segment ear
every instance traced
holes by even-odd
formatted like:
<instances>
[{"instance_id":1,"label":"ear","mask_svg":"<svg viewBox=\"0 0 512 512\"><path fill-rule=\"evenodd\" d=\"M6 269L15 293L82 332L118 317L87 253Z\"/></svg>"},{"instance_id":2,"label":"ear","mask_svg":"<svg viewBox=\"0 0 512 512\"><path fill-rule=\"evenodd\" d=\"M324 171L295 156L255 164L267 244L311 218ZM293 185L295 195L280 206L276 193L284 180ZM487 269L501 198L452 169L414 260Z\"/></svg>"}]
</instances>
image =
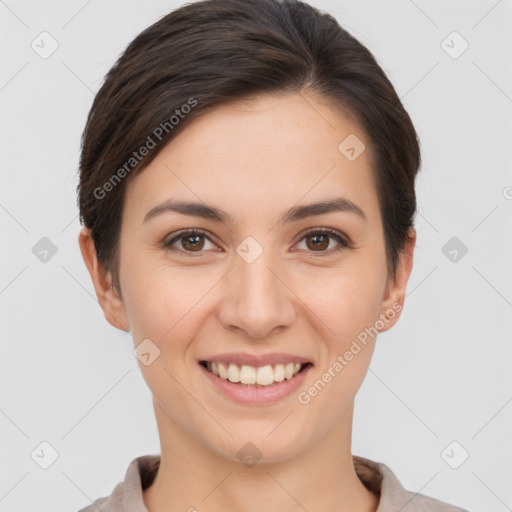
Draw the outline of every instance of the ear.
<instances>
[{"instance_id":1,"label":"ear","mask_svg":"<svg viewBox=\"0 0 512 512\"><path fill-rule=\"evenodd\" d=\"M129 331L130 328L123 302L116 290L112 286L112 277L110 272L106 271L102 264L98 260L94 241L88 228L83 227L80 231L78 240L83 259L86 265L92 280L98 300L107 321L113 326L121 330Z\"/></svg>"},{"instance_id":2,"label":"ear","mask_svg":"<svg viewBox=\"0 0 512 512\"><path fill-rule=\"evenodd\" d=\"M381 313L380 317L385 325L378 332L384 332L391 328L397 322L403 308L405 297L406 286L412 270L413 264L413 254L416 241L416 232L412 225L409 229L407 238L402 251L399 256L399 260L397 266L396 279L393 279L393 275L389 277L381 308Z\"/></svg>"}]
</instances>

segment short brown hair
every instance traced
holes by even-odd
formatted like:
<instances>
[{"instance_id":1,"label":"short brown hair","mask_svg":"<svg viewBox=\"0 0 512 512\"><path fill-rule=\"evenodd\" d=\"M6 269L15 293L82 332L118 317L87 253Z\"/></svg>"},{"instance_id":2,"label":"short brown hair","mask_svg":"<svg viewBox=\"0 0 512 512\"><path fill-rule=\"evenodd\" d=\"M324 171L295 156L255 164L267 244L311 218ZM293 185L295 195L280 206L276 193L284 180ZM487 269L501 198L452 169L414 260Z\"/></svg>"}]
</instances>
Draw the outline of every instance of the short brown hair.
<instances>
[{"instance_id":1,"label":"short brown hair","mask_svg":"<svg viewBox=\"0 0 512 512\"><path fill-rule=\"evenodd\" d=\"M303 2L294 0L203 0L177 8L140 33L129 45L108 73L93 102L81 140L80 175L78 189L80 222L91 230L99 261L113 275L113 284L120 293L118 274L118 249L125 190L128 181L147 166L164 146L195 118L220 105L257 94L290 93L311 90L352 114L368 134L374 157L372 164L383 224L388 272L395 276L399 253L403 248L416 211L415 178L420 165L419 141L412 122L390 82L370 51L339 25L333 17ZM145 156L139 159L134 152L145 147Z\"/></svg>"}]
</instances>

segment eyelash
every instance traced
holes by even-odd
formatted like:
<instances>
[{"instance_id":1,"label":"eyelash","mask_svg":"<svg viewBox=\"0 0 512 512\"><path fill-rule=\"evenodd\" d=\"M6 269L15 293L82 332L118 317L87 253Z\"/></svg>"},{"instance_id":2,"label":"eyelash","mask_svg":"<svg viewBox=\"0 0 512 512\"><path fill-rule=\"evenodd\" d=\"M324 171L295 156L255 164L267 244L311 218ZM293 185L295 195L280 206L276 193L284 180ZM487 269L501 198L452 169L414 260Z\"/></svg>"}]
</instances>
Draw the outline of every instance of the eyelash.
<instances>
[{"instance_id":1,"label":"eyelash","mask_svg":"<svg viewBox=\"0 0 512 512\"><path fill-rule=\"evenodd\" d=\"M318 255L314 253L317 251L309 251L314 257L326 255L331 255L345 249L353 247L352 243L347 239L342 236L339 232L331 228L323 227L325 228L315 228L308 231L303 234L298 243L308 236L319 234L328 234L340 244L337 248L323 251L318 251ZM199 229L189 229L180 232L169 240L163 243L163 248L181 252L188 257L199 257L206 251L186 251L182 249L172 249L171 247L175 242L185 238L198 235L205 236L210 242L214 243L208 235L206 231Z\"/></svg>"}]
</instances>

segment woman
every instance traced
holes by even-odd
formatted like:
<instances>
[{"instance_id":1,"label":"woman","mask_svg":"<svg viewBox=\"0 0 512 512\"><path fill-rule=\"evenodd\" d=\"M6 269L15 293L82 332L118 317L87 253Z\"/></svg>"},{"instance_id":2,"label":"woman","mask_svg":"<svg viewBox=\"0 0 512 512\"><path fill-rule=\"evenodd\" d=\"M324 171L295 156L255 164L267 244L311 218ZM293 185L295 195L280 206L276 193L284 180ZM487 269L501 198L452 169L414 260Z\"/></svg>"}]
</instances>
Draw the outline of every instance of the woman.
<instances>
[{"instance_id":1,"label":"woman","mask_svg":"<svg viewBox=\"0 0 512 512\"><path fill-rule=\"evenodd\" d=\"M386 465L350 454L354 399L368 369L378 332L389 330L399 318L413 261L415 198L414 181L421 161L417 134L392 85L367 49L328 16L301 2L268 0L205 0L177 9L141 33L129 46L109 73L96 97L83 134L79 190L81 222L80 247L106 318L113 326L132 333L140 368L152 394L162 453L134 458L124 478L108 497L100 498L82 511L255 511L312 510L348 512L462 511L436 499L406 491Z\"/></svg>"}]
</instances>

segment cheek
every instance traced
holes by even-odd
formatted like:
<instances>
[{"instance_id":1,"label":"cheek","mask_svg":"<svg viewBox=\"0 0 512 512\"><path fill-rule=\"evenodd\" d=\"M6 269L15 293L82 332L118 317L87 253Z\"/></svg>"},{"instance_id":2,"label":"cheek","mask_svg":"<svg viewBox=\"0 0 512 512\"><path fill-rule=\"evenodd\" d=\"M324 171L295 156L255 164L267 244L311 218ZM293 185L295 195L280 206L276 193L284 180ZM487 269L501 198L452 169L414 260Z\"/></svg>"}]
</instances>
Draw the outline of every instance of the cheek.
<instances>
[{"instance_id":1,"label":"cheek","mask_svg":"<svg viewBox=\"0 0 512 512\"><path fill-rule=\"evenodd\" d=\"M199 318L203 313L201 299L212 285L197 278L197 271L194 277L189 273L170 267L156 266L150 263L132 262L133 266L126 265L128 271L124 281L126 292L125 304L136 346L148 338L156 347L149 344L151 354L159 354L146 365L139 361L139 367L150 390L165 403L169 412L183 409L186 398L180 385L188 379L187 369L190 365L188 348L201 324Z\"/></svg>"},{"instance_id":2,"label":"cheek","mask_svg":"<svg viewBox=\"0 0 512 512\"><path fill-rule=\"evenodd\" d=\"M316 379L309 384L298 398L300 403L323 418L327 426L339 421L352 405L354 397L364 379L369 367L375 344L375 324L379 312L382 278L372 272L360 273L348 268L342 271L338 269L336 278L332 276L315 282L302 281L306 305L316 314L308 316L317 318L314 328L314 337L318 336L317 345L322 348L321 365L317 369Z\"/></svg>"},{"instance_id":3,"label":"cheek","mask_svg":"<svg viewBox=\"0 0 512 512\"><path fill-rule=\"evenodd\" d=\"M368 326L373 325L379 315L385 278L384 269L380 269L377 262L375 268L370 265L348 265L342 268L330 269L321 275L317 273L308 277L303 274L297 282L297 290L300 297L304 302L318 317L323 325L322 331L332 344L342 348L351 337L355 337Z\"/></svg>"},{"instance_id":4,"label":"cheek","mask_svg":"<svg viewBox=\"0 0 512 512\"><path fill-rule=\"evenodd\" d=\"M139 341L145 338L149 338L162 347L170 342L179 343L179 339L183 339L184 330L190 329L190 320L202 311L203 300L218 279L214 276L205 274L196 268L170 265L169 262L154 262L147 258L126 260L126 273L121 277L125 299L125 305L135 341Z\"/></svg>"}]
</instances>

